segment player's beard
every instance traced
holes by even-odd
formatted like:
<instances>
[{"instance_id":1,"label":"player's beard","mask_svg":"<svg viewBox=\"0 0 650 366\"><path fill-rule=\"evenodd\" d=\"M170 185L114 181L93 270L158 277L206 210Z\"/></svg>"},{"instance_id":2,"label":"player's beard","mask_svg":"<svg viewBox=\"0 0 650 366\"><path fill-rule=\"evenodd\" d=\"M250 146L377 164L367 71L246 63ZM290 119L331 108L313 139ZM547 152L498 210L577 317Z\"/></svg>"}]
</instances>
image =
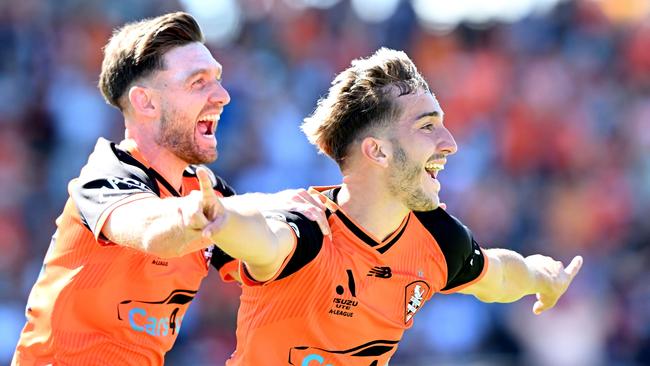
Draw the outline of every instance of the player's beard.
<instances>
[{"instance_id":1,"label":"player's beard","mask_svg":"<svg viewBox=\"0 0 650 366\"><path fill-rule=\"evenodd\" d=\"M207 164L215 161L218 154L215 148L201 149L195 139L196 122L174 108L168 108L163 106L161 116L160 128L156 137L156 143L165 148L181 159L189 164Z\"/></svg>"},{"instance_id":2,"label":"player's beard","mask_svg":"<svg viewBox=\"0 0 650 366\"><path fill-rule=\"evenodd\" d=\"M388 188L390 193L401 199L405 206L412 211L431 211L438 207L438 200L432 197L425 192L421 186L422 182L423 166L409 159L405 151L396 140L391 140L394 147L393 159L389 165L388 178Z\"/></svg>"}]
</instances>

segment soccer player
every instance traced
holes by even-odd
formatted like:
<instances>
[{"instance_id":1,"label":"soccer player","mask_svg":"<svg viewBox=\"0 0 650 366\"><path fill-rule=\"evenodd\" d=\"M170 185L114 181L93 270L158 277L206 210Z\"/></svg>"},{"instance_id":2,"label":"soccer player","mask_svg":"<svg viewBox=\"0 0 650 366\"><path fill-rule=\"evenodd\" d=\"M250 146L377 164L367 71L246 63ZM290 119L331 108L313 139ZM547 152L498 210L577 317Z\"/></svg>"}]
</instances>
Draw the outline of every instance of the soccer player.
<instances>
[{"instance_id":1,"label":"soccer player","mask_svg":"<svg viewBox=\"0 0 650 366\"><path fill-rule=\"evenodd\" d=\"M235 193L225 182L200 165L217 159L215 131L222 111L231 98L221 84L222 68L203 44L202 32L195 20L187 13L174 13L127 25L116 31L105 49L99 86L106 100L122 112L125 120L125 139L118 144L100 138L82 171L68 186L70 196L60 216L40 275L29 296L26 311L27 322L22 332L12 361L12 365L160 365L179 333L186 312L211 264L226 278L237 265L200 234L204 226L214 220L212 197L223 197L226 204L234 200L240 205L299 207L302 212L319 221L327 234L325 213L317 214L321 202L312 201L306 191L289 191L271 196L258 195L230 197ZM254 256L241 256L245 260L254 260Z\"/></svg>"},{"instance_id":2,"label":"soccer player","mask_svg":"<svg viewBox=\"0 0 650 366\"><path fill-rule=\"evenodd\" d=\"M482 249L466 226L438 206L440 185L437 176L458 147L443 123L443 110L411 60L402 52L381 48L372 57L357 60L335 78L327 96L319 102L314 114L305 119L303 129L310 141L338 163L344 176L342 185L311 188L327 206L331 236L321 234L317 225L294 211L277 211L253 215L242 214L226 202L216 210L219 218L204 229L204 235L214 240L227 253L240 259L249 251L258 254L254 261L243 260L240 270L244 285L238 317L237 348L227 365L386 365L396 350L404 331L411 326L418 310L437 293L461 293L473 295L484 302L512 302L530 294L538 296L532 311L538 314L553 307L580 269L583 259L577 255L566 268L561 262L542 255L523 256L507 249Z\"/></svg>"}]
</instances>

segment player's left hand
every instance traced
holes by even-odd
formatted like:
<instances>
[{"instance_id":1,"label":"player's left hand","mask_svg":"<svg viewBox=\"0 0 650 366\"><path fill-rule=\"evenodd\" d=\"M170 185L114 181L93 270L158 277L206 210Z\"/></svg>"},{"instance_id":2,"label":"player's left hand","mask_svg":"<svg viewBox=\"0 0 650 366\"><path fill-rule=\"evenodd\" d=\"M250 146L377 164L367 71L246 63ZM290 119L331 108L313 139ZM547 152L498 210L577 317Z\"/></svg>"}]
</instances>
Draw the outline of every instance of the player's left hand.
<instances>
[{"instance_id":1,"label":"player's left hand","mask_svg":"<svg viewBox=\"0 0 650 366\"><path fill-rule=\"evenodd\" d=\"M537 300L533 306L533 312L538 315L554 306L567 289L579 271L583 263L583 258L580 256L575 256L568 266L564 267L562 262L546 256L537 254L524 258L530 268L535 268L538 276L537 282L540 288L536 294Z\"/></svg>"},{"instance_id":2,"label":"player's left hand","mask_svg":"<svg viewBox=\"0 0 650 366\"><path fill-rule=\"evenodd\" d=\"M309 219L316 222L319 226L321 231L325 236L329 236L331 233L327 217L325 213L326 207L318 198L313 196L306 189L290 189L276 193L273 195L277 203L276 207L289 211L299 212Z\"/></svg>"}]
</instances>

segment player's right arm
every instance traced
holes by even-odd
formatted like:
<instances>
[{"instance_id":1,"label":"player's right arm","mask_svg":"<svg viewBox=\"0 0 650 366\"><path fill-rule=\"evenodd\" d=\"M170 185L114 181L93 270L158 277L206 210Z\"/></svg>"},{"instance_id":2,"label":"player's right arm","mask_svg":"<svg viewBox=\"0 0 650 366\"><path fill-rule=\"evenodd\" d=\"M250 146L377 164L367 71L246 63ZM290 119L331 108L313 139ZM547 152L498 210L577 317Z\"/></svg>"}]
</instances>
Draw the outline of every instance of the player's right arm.
<instances>
[{"instance_id":1,"label":"player's right arm","mask_svg":"<svg viewBox=\"0 0 650 366\"><path fill-rule=\"evenodd\" d=\"M215 193L208 172L205 168L199 168L196 173L200 184L200 191L193 191L188 196L182 197L161 199L154 195L133 201L115 208L104 223L101 233L112 242L131 247L164 258L181 256L209 246L215 241L230 256L244 260L254 278L261 281L271 278L277 271L294 246L294 236L288 226L272 221L268 223L258 210L259 206L270 207L274 204L264 204L261 199L252 199L246 195L219 199ZM290 201L289 206L304 214L318 226L320 231L329 234L326 217L319 207L312 203L314 198L301 196ZM226 219L229 223L219 230L218 236L202 235L203 230L210 222L213 228ZM280 199L293 195L289 191L287 194L270 195L264 198L268 201L270 196ZM281 202L277 206L287 205Z\"/></svg>"},{"instance_id":2,"label":"player's right arm","mask_svg":"<svg viewBox=\"0 0 650 366\"><path fill-rule=\"evenodd\" d=\"M201 237L201 231L209 221L206 215L208 209L204 206L200 191L193 191L188 196L167 198L162 199L154 195L127 203L114 209L107 219L102 229L102 234L112 242L129 247L164 258L176 257L184 255L209 246L213 243Z\"/></svg>"},{"instance_id":3,"label":"player's right arm","mask_svg":"<svg viewBox=\"0 0 650 366\"><path fill-rule=\"evenodd\" d=\"M184 197L160 198L160 191L155 177L151 171L128 153L106 140L100 139L79 177L71 182L68 188L72 200L77 208L80 219L92 234L100 245L123 245L162 257L171 257L178 256L212 245L201 237L201 230L208 221L203 213L202 196L198 191ZM210 184L210 189L218 189L227 195L228 189Z\"/></svg>"},{"instance_id":4,"label":"player's right arm","mask_svg":"<svg viewBox=\"0 0 650 366\"><path fill-rule=\"evenodd\" d=\"M215 193L206 168L199 168L196 173L199 180L200 190L191 192L188 196L161 199L153 195L134 200L113 209L103 225L102 234L112 242L130 247L165 258L180 256L203 248L215 243L229 256L243 260L253 278L259 281L269 280L276 273L293 248L295 239L288 225L271 221L267 222L253 202L236 196L220 199ZM206 234L202 234L205 228Z\"/></svg>"}]
</instances>

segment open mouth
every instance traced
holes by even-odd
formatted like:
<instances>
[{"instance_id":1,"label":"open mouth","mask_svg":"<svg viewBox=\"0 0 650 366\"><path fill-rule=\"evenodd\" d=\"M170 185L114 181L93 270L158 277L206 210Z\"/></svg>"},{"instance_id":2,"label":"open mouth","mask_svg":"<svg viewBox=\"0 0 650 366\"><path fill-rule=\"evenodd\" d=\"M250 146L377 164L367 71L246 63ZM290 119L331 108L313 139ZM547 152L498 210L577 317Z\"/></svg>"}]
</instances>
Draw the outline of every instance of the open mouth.
<instances>
[{"instance_id":1,"label":"open mouth","mask_svg":"<svg viewBox=\"0 0 650 366\"><path fill-rule=\"evenodd\" d=\"M205 115L200 118L197 123L197 128L200 134L204 136L214 136L216 129L220 116L221 115L215 114L211 114L209 115Z\"/></svg>"},{"instance_id":2,"label":"open mouth","mask_svg":"<svg viewBox=\"0 0 650 366\"><path fill-rule=\"evenodd\" d=\"M436 179L439 172L439 171L444 170L444 164L432 162L426 164L424 168L427 173L431 178Z\"/></svg>"}]
</instances>

